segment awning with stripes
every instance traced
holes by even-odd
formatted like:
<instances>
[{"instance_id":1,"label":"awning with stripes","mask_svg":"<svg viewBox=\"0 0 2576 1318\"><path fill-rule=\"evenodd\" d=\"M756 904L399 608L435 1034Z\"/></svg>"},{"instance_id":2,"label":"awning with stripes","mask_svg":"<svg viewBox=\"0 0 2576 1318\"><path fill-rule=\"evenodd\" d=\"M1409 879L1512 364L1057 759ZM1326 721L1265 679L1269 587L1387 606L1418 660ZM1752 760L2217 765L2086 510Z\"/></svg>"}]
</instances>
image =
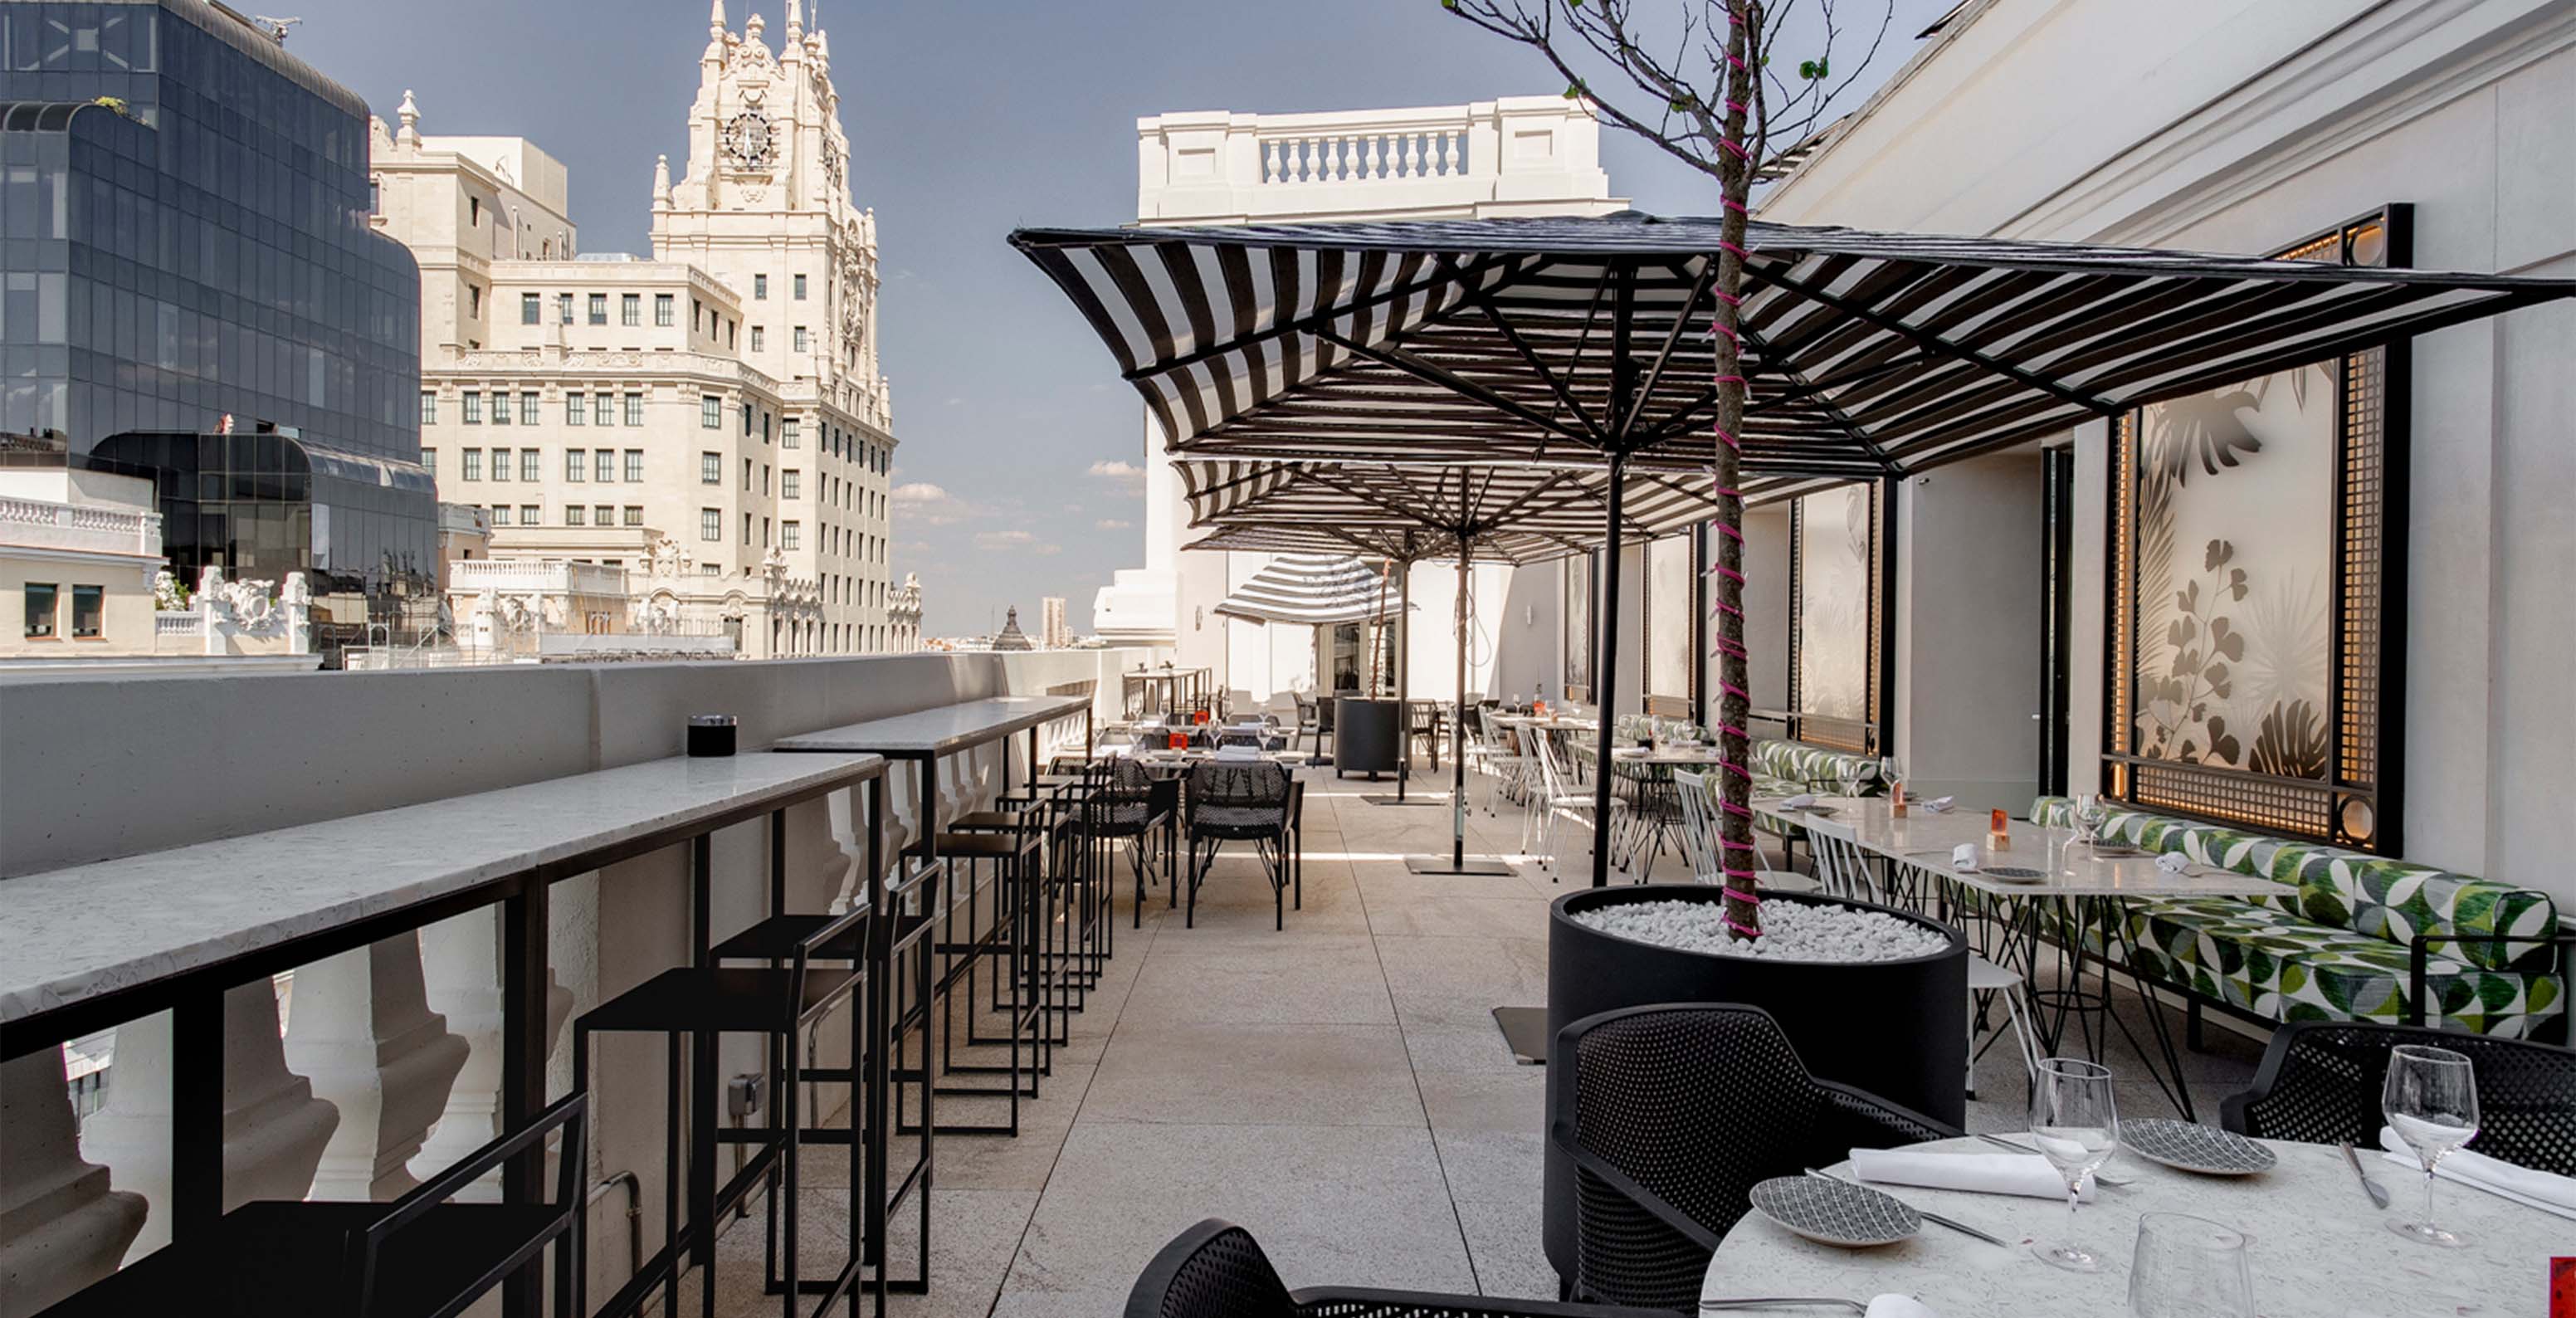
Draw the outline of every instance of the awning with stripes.
<instances>
[{"instance_id":1,"label":"awning with stripes","mask_svg":"<svg viewBox=\"0 0 2576 1318\"><path fill-rule=\"evenodd\" d=\"M1705 466L1716 394L1709 324L1719 223L1628 213L1612 217L1018 231L1011 241L1056 280L1086 316L1181 454L1247 460L1604 466L1615 452L1630 466L1685 473ZM1896 234L1754 222L1748 227L1744 338L1752 395L1745 429L1747 493L1776 495L1813 483L1899 474L2056 433L2103 414L2575 293L2576 282L1972 237Z\"/></svg>"},{"instance_id":2,"label":"awning with stripes","mask_svg":"<svg viewBox=\"0 0 2576 1318\"><path fill-rule=\"evenodd\" d=\"M1260 623L1319 625L1380 621L1400 614L1399 595L1378 569L1347 554L1294 552L1284 553L1227 596L1214 610L1219 615Z\"/></svg>"},{"instance_id":3,"label":"awning with stripes","mask_svg":"<svg viewBox=\"0 0 2576 1318\"><path fill-rule=\"evenodd\" d=\"M1371 463L1260 462L1185 460L1177 463L1193 525L1219 529L1189 548L1290 549L1350 553L1409 561L1456 558L1461 538L1475 560L1520 563L1543 561L1595 548L1607 532L1610 479L1604 470L1525 465L1424 467ZM1683 532L1718 512L1704 481L1660 471L1632 471L1624 477L1620 511L1621 535L1639 540Z\"/></svg>"}]
</instances>

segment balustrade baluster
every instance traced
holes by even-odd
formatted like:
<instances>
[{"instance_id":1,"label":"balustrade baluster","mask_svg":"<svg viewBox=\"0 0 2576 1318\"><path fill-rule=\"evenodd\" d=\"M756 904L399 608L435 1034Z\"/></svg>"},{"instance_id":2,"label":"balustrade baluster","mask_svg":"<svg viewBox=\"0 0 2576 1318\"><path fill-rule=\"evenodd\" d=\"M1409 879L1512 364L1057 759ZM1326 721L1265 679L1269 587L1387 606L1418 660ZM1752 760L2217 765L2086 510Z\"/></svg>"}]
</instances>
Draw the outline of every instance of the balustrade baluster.
<instances>
[{"instance_id":1,"label":"balustrade baluster","mask_svg":"<svg viewBox=\"0 0 2576 1318\"><path fill-rule=\"evenodd\" d=\"M1317 172L1318 140L1309 138L1301 139L1292 146L1298 165L1295 182L1313 182Z\"/></svg>"},{"instance_id":2,"label":"balustrade baluster","mask_svg":"<svg viewBox=\"0 0 2576 1318\"><path fill-rule=\"evenodd\" d=\"M1439 174L1444 177L1452 176L1461 172L1461 165L1459 149L1459 133L1455 130L1447 130L1442 135L1442 159Z\"/></svg>"},{"instance_id":3,"label":"balustrade baluster","mask_svg":"<svg viewBox=\"0 0 2576 1318\"><path fill-rule=\"evenodd\" d=\"M1275 139L1267 144L1265 164L1265 182L1275 184L1282 181L1282 155L1279 142Z\"/></svg>"},{"instance_id":4,"label":"balustrade baluster","mask_svg":"<svg viewBox=\"0 0 2576 1318\"><path fill-rule=\"evenodd\" d=\"M1381 134L1370 134L1366 139L1366 168L1365 177L1372 180L1384 177L1381 161Z\"/></svg>"},{"instance_id":5,"label":"balustrade baluster","mask_svg":"<svg viewBox=\"0 0 2576 1318\"><path fill-rule=\"evenodd\" d=\"M1409 131L1404 137L1404 154L1402 168L1400 177L1411 178L1421 177L1421 134Z\"/></svg>"}]
</instances>

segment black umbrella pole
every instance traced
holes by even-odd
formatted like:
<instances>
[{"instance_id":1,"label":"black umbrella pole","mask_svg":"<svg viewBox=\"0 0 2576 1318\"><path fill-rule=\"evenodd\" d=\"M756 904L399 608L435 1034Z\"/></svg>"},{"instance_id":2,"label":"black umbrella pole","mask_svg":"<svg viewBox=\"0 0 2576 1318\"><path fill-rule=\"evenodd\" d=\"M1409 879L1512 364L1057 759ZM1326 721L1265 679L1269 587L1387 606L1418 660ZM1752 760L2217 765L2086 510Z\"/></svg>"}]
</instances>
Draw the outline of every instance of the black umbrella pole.
<instances>
[{"instance_id":1,"label":"black umbrella pole","mask_svg":"<svg viewBox=\"0 0 2576 1318\"><path fill-rule=\"evenodd\" d=\"M1398 562L1396 570L1402 574L1399 580L1397 630L1398 639L1396 716L1399 754L1397 805L1405 804L1410 764L1409 687L1410 609L1409 601L1410 559Z\"/></svg>"},{"instance_id":2,"label":"black umbrella pole","mask_svg":"<svg viewBox=\"0 0 2576 1318\"><path fill-rule=\"evenodd\" d=\"M1606 887L1609 882L1612 808L1613 716L1616 694L1620 572L1625 456L1614 450L1609 459L1606 543L1601 606L1598 610L1600 634L1599 659L1595 676L1597 716L1594 831L1593 844L1593 887Z\"/></svg>"},{"instance_id":3,"label":"black umbrella pole","mask_svg":"<svg viewBox=\"0 0 2576 1318\"><path fill-rule=\"evenodd\" d=\"M1455 616L1456 664L1456 713L1453 725L1453 869L1464 869L1464 835L1466 818L1464 800L1464 730L1467 708L1465 684L1467 673L1468 621L1468 594L1470 587L1470 561L1462 542L1459 562Z\"/></svg>"}]
</instances>

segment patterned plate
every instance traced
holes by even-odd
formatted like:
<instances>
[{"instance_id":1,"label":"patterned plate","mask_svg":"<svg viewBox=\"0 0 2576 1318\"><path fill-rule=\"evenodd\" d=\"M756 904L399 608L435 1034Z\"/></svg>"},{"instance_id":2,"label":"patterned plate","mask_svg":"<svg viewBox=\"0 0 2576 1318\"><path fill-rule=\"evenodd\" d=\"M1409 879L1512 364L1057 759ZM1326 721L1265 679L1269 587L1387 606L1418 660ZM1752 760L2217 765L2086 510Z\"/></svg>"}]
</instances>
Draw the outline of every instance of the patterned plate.
<instances>
[{"instance_id":1,"label":"patterned plate","mask_svg":"<svg viewBox=\"0 0 2576 1318\"><path fill-rule=\"evenodd\" d=\"M2176 1169L2211 1175L2240 1176L2263 1172L2275 1166L2278 1158L2269 1148L2249 1138L2222 1129L2170 1119L2148 1118L2120 1122L2120 1143L2141 1157Z\"/></svg>"},{"instance_id":2,"label":"patterned plate","mask_svg":"<svg viewBox=\"0 0 2576 1318\"><path fill-rule=\"evenodd\" d=\"M1981 872L1988 876L2007 880L2028 881L2042 880L2047 877L2046 873L2040 870L2024 867L2008 866L1989 866Z\"/></svg>"},{"instance_id":3,"label":"patterned plate","mask_svg":"<svg viewBox=\"0 0 2576 1318\"><path fill-rule=\"evenodd\" d=\"M2095 856L2103 858L2122 858L2133 857L2144 854L2139 847L2126 844L2103 842L2090 844L2090 850Z\"/></svg>"},{"instance_id":4,"label":"patterned plate","mask_svg":"<svg viewBox=\"0 0 2576 1318\"><path fill-rule=\"evenodd\" d=\"M1751 1188L1749 1197L1752 1207L1791 1232L1820 1243L1847 1248L1872 1247L1908 1238L1919 1232L1922 1219L1912 1207L1882 1192L1845 1181L1807 1176L1787 1176L1769 1179Z\"/></svg>"}]
</instances>

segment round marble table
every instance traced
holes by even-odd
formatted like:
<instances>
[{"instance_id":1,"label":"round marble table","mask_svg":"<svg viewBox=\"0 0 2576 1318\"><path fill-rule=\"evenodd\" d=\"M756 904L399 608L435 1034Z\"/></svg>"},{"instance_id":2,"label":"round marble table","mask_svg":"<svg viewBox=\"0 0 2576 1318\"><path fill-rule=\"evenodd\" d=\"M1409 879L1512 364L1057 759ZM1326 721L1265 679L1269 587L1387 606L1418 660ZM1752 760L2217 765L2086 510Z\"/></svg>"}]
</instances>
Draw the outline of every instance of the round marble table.
<instances>
[{"instance_id":1,"label":"round marble table","mask_svg":"<svg viewBox=\"0 0 2576 1318\"><path fill-rule=\"evenodd\" d=\"M2273 1171L2239 1179L2176 1172L2124 1151L2105 1170L2131 1181L2125 1188L2102 1187L2077 1215L2073 1237L2105 1260L2102 1272L2081 1275L2041 1263L2024 1245L2032 1239L2057 1240L2067 1235L2064 1202L1896 1186L1881 1187L1901 1199L2018 1243L2005 1250L1928 1222L1914 1238L1878 1249L1844 1250L1806 1241L1751 1211L1729 1232L1712 1259L1702 1297L1912 1295L1944 1318L2035 1318L2039 1315L2123 1314L2139 1217L2150 1211L2190 1212L2247 1232L2256 1311L2265 1318L2412 1318L2416 1315L2537 1315L2545 1313L2551 1254L2576 1251L2576 1223L2446 1180L2436 1190L2436 1221L2472 1238L2467 1249L2438 1249L2404 1241L2381 1224L2421 1208L2421 1176L2362 1149L2363 1165L2394 1197L2387 1213L2372 1207L2334 1146L2269 1142L2281 1159ZM1924 1149L1993 1153L1993 1147L1971 1138L1930 1142Z\"/></svg>"}]
</instances>

